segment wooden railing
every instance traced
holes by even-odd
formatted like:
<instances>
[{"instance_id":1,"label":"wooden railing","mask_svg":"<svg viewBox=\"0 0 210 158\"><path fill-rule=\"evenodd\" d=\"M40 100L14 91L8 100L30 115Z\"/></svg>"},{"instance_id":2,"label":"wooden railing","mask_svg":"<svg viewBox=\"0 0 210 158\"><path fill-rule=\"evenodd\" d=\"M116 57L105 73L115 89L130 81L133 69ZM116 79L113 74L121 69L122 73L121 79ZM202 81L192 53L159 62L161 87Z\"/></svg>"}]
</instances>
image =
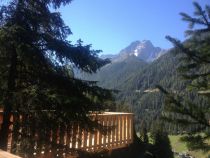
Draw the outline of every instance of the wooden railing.
<instances>
[{"instance_id":1,"label":"wooden railing","mask_svg":"<svg viewBox=\"0 0 210 158\"><path fill-rule=\"evenodd\" d=\"M103 134L98 130L94 132L96 133L87 132L84 130L79 128L79 127L74 130L75 134L76 140L75 142L70 143L70 148L81 149L88 151L95 151L105 149L113 149L125 147L132 143L133 141L133 114L129 113L127 113L105 112L107 113L99 114L97 118L100 124L107 127L111 127L111 130L106 133L107 134Z\"/></svg>"},{"instance_id":2,"label":"wooden railing","mask_svg":"<svg viewBox=\"0 0 210 158\"><path fill-rule=\"evenodd\" d=\"M67 146L71 149L88 151L89 152L93 152L103 150L112 150L118 148L122 148L127 146L133 142L133 115L134 114L130 113L107 112L101 113L96 115L92 114L90 117L97 119L98 123L103 127L108 128L107 132L103 133L99 130L95 130L94 132L89 132L81 128L80 128L79 124L75 122L71 125L71 129L70 132L64 131L64 133L63 137L57 137L55 142L59 142L58 143L62 142L64 144L63 145ZM12 150L11 149L12 135L11 133L8 139L8 151ZM0 125L2 121L2 111L0 111ZM11 120L12 122L12 118L11 116ZM53 132L57 132L59 131L55 131Z\"/></svg>"},{"instance_id":3,"label":"wooden railing","mask_svg":"<svg viewBox=\"0 0 210 158\"><path fill-rule=\"evenodd\" d=\"M0 150L0 158L21 158L21 157L14 155L4 151Z\"/></svg>"}]
</instances>

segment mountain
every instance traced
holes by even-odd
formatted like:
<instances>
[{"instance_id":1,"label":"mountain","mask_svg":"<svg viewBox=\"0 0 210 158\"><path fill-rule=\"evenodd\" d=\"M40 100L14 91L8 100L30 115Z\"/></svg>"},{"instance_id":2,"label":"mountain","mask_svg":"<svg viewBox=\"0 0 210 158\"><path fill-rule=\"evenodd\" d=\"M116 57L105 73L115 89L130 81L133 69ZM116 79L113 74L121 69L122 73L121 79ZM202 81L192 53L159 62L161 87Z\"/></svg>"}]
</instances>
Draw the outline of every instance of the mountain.
<instances>
[{"instance_id":1,"label":"mountain","mask_svg":"<svg viewBox=\"0 0 210 158\"><path fill-rule=\"evenodd\" d=\"M162 49L159 47L154 47L152 43L148 40L145 40L141 41L137 41L133 42L128 46L120 51L118 55L109 55L105 57L111 58L113 62L119 62L127 59L128 57L133 56L134 56L142 60L147 62L151 62L157 59L162 55L166 53L166 50ZM104 56L103 57L104 59Z\"/></svg>"},{"instance_id":2,"label":"mountain","mask_svg":"<svg viewBox=\"0 0 210 158\"><path fill-rule=\"evenodd\" d=\"M91 74L82 73L76 76L83 79L98 81L98 85L107 88L121 90L125 90L127 89L123 87L131 88L128 87L132 84L124 84L128 82L133 78L135 78L136 74L137 74L153 61L157 60L160 57L167 52L167 51L158 47L154 47L152 43L148 40L145 40L141 41L137 41L133 42L128 46L120 51L119 54L115 55L109 54L100 56L104 59L106 58L110 58L111 59L111 63L103 67L95 74Z\"/></svg>"},{"instance_id":3,"label":"mountain","mask_svg":"<svg viewBox=\"0 0 210 158\"><path fill-rule=\"evenodd\" d=\"M98 85L104 87L104 88L115 89L120 89L120 87L124 87L125 86L124 83L125 83L132 77L130 76L134 76L136 72L137 72L148 64L148 63L142 60L141 60L135 56L129 56L124 60L117 62L112 62L109 64L101 68L96 74L92 74L82 73L78 77L87 80L91 80L98 81Z\"/></svg>"},{"instance_id":4,"label":"mountain","mask_svg":"<svg viewBox=\"0 0 210 158\"><path fill-rule=\"evenodd\" d=\"M179 64L178 58L172 54L172 50L166 51L158 47L154 47L150 41L135 41L137 42L132 42L129 46L122 50L118 55L114 56L110 56L112 61L111 63L103 67L95 74L90 75L82 73L79 77L83 79L98 81L98 85L106 88L120 90L115 96L116 99L119 104L118 109L123 108L124 105L128 105L130 109L134 112L137 128L140 123L140 121L145 120L149 127L153 121L155 119L160 116L162 110L164 99L163 95L155 89L156 85L161 85L168 89L168 88L177 91L183 90L185 87L185 83L181 81L181 80L176 72L176 69Z\"/></svg>"},{"instance_id":5,"label":"mountain","mask_svg":"<svg viewBox=\"0 0 210 158\"><path fill-rule=\"evenodd\" d=\"M120 111L130 110L130 111L134 112L135 120L135 124L137 131L142 121L145 121L148 129L150 128L154 120L158 119L163 111L164 99L164 95L155 87L158 85L162 86L169 91L178 94L185 94L194 101L198 102L201 107L206 104L204 100L198 98L197 94L190 93L186 93L186 86L189 81L183 80L179 74L177 73L177 69L181 64L179 59L183 57L179 53L175 52L179 50L173 48L173 49L166 51L157 47L154 47L150 41L143 41L141 42L137 41L132 43L127 47L121 51L118 55L113 57L111 63L103 67L95 74L91 75L83 74L82 78L84 79L98 81L99 86L111 89L115 89L119 91L115 96L117 103L117 110ZM168 130L174 133L179 132L179 127L175 126L167 125Z\"/></svg>"},{"instance_id":6,"label":"mountain","mask_svg":"<svg viewBox=\"0 0 210 158\"><path fill-rule=\"evenodd\" d=\"M91 80L98 81L98 85L107 88L120 90L122 87L127 86L123 83L125 83L144 67L150 62L151 62L157 59L161 56L167 52L165 50L158 47L154 47L152 43L148 40L145 40L141 41L137 41L133 42L128 46L120 51L119 54L115 55L109 54L100 56L104 59L107 58L111 59L111 63L103 67L95 74L80 73L76 73L76 77L84 79L87 80Z\"/></svg>"},{"instance_id":7,"label":"mountain","mask_svg":"<svg viewBox=\"0 0 210 158\"><path fill-rule=\"evenodd\" d=\"M149 129L152 124L160 115L163 109L164 101L164 95L156 89L156 85L160 85L170 91L180 93L184 91L186 87L186 83L181 79L176 70L180 63L179 61L179 57L172 53L173 50L170 51L151 63L149 63L137 71L132 73L134 75L127 75L129 76L126 81L123 82L123 84L118 83L118 85L123 85L120 87L118 87L120 91L116 96L116 100L119 102L120 106L124 105L128 105L130 109L134 112L136 129L140 128L140 125L143 119L146 123ZM170 127L172 132L174 127Z\"/></svg>"},{"instance_id":8,"label":"mountain","mask_svg":"<svg viewBox=\"0 0 210 158\"><path fill-rule=\"evenodd\" d=\"M186 84L177 73L176 69L180 64L178 56L173 54L173 49L162 55L157 59L152 62L147 62L139 58L140 52L139 50L139 56L131 55L126 56L126 58L119 60L119 56L123 57L122 56L126 51L121 51L118 57L118 60L112 58L113 62L101 68L101 69L98 73L91 75L84 74L83 79L93 80L98 81L98 84L104 88L115 89L119 90L115 97L119 105L118 108L119 112L124 105L128 105L130 110L131 109L134 113L137 130L142 120L144 120L147 124L148 129L153 121L159 117L162 111L164 102L164 98L163 94L157 91L156 85L160 85L169 90L179 92L184 91ZM132 44L130 48L135 45L136 44ZM134 52L133 50L128 52Z\"/></svg>"},{"instance_id":9,"label":"mountain","mask_svg":"<svg viewBox=\"0 0 210 158\"><path fill-rule=\"evenodd\" d=\"M113 58L117 57L117 55L111 54L104 54L99 57L103 59L109 58L110 59L115 59Z\"/></svg>"}]
</instances>

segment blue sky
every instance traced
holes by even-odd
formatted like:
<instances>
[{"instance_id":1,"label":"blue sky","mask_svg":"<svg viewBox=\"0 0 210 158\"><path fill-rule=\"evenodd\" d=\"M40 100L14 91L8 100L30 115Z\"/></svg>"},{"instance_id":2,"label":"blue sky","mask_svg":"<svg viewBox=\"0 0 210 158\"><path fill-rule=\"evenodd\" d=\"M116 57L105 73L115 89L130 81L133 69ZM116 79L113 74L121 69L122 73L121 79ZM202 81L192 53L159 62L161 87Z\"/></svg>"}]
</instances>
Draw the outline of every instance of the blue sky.
<instances>
[{"instance_id":1,"label":"blue sky","mask_svg":"<svg viewBox=\"0 0 210 158\"><path fill-rule=\"evenodd\" d=\"M192 4L193 0L73 0L71 4L61 8L60 10L65 23L70 27L73 34L68 39L74 43L74 42L81 38L85 44L92 44L92 49L99 49L103 50L103 54L113 54L117 53L132 42L138 40L150 40L155 45L166 49L172 47L171 43L166 40L164 36L169 35L184 41L184 32L187 28L187 24L181 20L180 12L184 12L192 15L194 8ZM199 3L203 6L206 4L210 4L208 0L200 0Z\"/></svg>"}]
</instances>

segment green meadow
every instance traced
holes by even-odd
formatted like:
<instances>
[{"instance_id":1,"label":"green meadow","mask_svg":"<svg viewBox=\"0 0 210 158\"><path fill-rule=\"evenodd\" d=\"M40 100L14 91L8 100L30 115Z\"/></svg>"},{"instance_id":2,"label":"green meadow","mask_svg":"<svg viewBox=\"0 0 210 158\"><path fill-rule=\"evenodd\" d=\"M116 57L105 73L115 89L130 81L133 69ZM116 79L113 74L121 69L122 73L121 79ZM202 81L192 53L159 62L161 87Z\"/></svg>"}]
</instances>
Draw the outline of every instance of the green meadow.
<instances>
[{"instance_id":1,"label":"green meadow","mask_svg":"<svg viewBox=\"0 0 210 158\"><path fill-rule=\"evenodd\" d=\"M194 157L195 158L210 158L210 152L206 152L206 153L202 151L198 150L199 151L189 151L187 148L187 146L185 142L183 142L180 140L181 136L182 135L169 135L169 137L173 151L180 153L188 153Z\"/></svg>"}]
</instances>

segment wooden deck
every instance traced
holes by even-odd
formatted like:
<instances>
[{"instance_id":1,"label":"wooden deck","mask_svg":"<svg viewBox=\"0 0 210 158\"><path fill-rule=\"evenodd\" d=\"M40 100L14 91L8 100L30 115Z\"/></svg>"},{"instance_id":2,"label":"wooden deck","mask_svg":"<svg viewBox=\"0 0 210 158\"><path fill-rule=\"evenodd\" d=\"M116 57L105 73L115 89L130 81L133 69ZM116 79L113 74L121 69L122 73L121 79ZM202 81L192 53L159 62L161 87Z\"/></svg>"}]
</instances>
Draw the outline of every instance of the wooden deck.
<instances>
[{"instance_id":1,"label":"wooden deck","mask_svg":"<svg viewBox=\"0 0 210 158\"><path fill-rule=\"evenodd\" d=\"M60 130L51 131L51 135L49 137L50 141L57 142L59 145L60 141L64 143L69 149L74 150L72 151L77 150L89 152L96 152L105 150L110 151L112 150L126 147L133 143L133 121L134 117L133 113L110 112L103 112L105 113L100 113L96 114L94 113L90 115L90 118L97 121L101 127L105 130L107 129L107 132L103 132L98 129L97 129L93 132L85 130L86 129L80 128L79 122L74 122L66 127L64 128L63 135L59 135ZM0 158L21 158L15 155L13 156L6 152L0 151ZM8 150L6 151L11 152L12 133L9 135L8 142ZM0 125L1 125L3 117L2 112L0 109ZM57 137L52 137L53 133L57 135ZM11 115L11 122L13 122L13 118ZM36 151L33 152L36 154L40 154L41 153L36 153ZM12 130L12 126L11 124L11 128ZM66 130L69 129L69 131Z\"/></svg>"},{"instance_id":2,"label":"wooden deck","mask_svg":"<svg viewBox=\"0 0 210 158\"><path fill-rule=\"evenodd\" d=\"M4 151L0 150L0 158L21 158L21 157L14 155Z\"/></svg>"}]
</instances>

